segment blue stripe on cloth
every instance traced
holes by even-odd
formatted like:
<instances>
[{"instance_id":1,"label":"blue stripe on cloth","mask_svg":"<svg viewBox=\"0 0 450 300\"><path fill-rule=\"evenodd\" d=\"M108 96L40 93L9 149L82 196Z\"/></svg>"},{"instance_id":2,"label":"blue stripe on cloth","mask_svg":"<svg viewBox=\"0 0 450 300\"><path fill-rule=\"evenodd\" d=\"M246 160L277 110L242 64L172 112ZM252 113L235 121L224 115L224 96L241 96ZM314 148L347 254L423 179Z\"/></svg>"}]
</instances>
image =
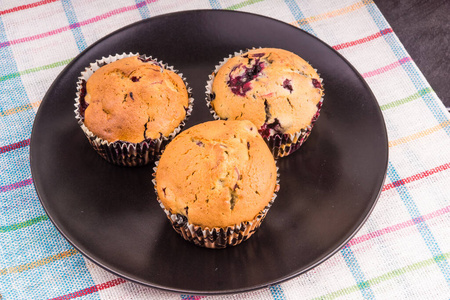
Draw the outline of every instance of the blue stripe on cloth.
<instances>
[{"instance_id":1,"label":"blue stripe on cloth","mask_svg":"<svg viewBox=\"0 0 450 300\"><path fill-rule=\"evenodd\" d=\"M281 285L273 285L275 286L270 286L269 289L273 297L273 299L278 300L285 300L286 298L286 297L282 288Z\"/></svg>"},{"instance_id":2,"label":"blue stripe on cloth","mask_svg":"<svg viewBox=\"0 0 450 300\"><path fill-rule=\"evenodd\" d=\"M70 27L79 51L83 51L87 46L85 39L77 19L76 13L73 6L71 2L71 0L62 0L61 2L63 6L66 16L69 22Z\"/></svg>"},{"instance_id":3,"label":"blue stripe on cloth","mask_svg":"<svg viewBox=\"0 0 450 300\"><path fill-rule=\"evenodd\" d=\"M30 104L28 96L20 76L18 76L0 84L0 111L4 111L10 109L23 105ZM2 47L0 50L0 77L13 73L17 73L18 69L12 47ZM0 44L8 42L8 40L2 19L0 17ZM18 128L20 123L11 124L11 128L0 126L0 132L4 133L13 131L12 128ZM6 145L20 140L19 138L15 141L6 141L0 140L0 145ZM4 139L2 135L0 139Z\"/></svg>"},{"instance_id":4,"label":"blue stripe on cloth","mask_svg":"<svg viewBox=\"0 0 450 300\"><path fill-rule=\"evenodd\" d=\"M430 251L433 257L440 269L448 285L450 286L450 267L437 242L425 220L420 221L422 216L414 200L411 196L408 190L405 185L397 185L396 190L407 209L416 226L424 241L426 245ZM401 179L399 175L394 167L390 161L388 167L387 175L391 182L399 182Z\"/></svg>"},{"instance_id":5,"label":"blue stripe on cloth","mask_svg":"<svg viewBox=\"0 0 450 300\"><path fill-rule=\"evenodd\" d=\"M136 4L137 7L142 19L146 19L150 17L151 16L145 0L143 1L135 0Z\"/></svg>"},{"instance_id":6,"label":"blue stripe on cloth","mask_svg":"<svg viewBox=\"0 0 450 300\"><path fill-rule=\"evenodd\" d=\"M431 93L422 94L422 98L430 111L438 122L442 123L449 120L445 112L445 107L440 103L438 103ZM418 92L426 88L431 88L429 86L420 74L418 70L414 65L412 61L401 64L401 65ZM401 43L395 35L383 35L383 37L386 41L394 54L399 60L405 57L410 57ZM384 17L375 4L372 3L365 6L377 26L381 30L386 28L390 28L390 26L387 22ZM443 128L450 137L450 127L448 126Z\"/></svg>"},{"instance_id":7,"label":"blue stripe on cloth","mask_svg":"<svg viewBox=\"0 0 450 300\"><path fill-rule=\"evenodd\" d=\"M210 4L213 9L222 9L222 7L219 1L220 0L209 0Z\"/></svg>"},{"instance_id":8,"label":"blue stripe on cloth","mask_svg":"<svg viewBox=\"0 0 450 300\"><path fill-rule=\"evenodd\" d=\"M289 9L297 22L301 29L306 31L311 34L316 36L316 34L312 28L309 23L304 24L300 24L299 21L305 18L300 8L297 4L295 0L284 0Z\"/></svg>"},{"instance_id":9,"label":"blue stripe on cloth","mask_svg":"<svg viewBox=\"0 0 450 300\"><path fill-rule=\"evenodd\" d=\"M181 299L186 300L195 300L195 296L191 295L181 295Z\"/></svg>"},{"instance_id":10,"label":"blue stripe on cloth","mask_svg":"<svg viewBox=\"0 0 450 300\"><path fill-rule=\"evenodd\" d=\"M353 276L357 283L357 285L362 294L365 299L375 299L375 297L369 283L368 283L354 254L350 247L346 245L341 251L341 253L345 261Z\"/></svg>"}]
</instances>

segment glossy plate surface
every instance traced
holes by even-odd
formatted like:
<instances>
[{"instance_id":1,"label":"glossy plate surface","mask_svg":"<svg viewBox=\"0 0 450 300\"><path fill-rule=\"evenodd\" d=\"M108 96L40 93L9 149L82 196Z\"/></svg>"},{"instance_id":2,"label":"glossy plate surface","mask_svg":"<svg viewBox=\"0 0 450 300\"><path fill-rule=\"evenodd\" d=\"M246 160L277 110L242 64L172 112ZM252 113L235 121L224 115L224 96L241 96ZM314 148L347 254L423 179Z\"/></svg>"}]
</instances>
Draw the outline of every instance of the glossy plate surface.
<instances>
[{"instance_id":1,"label":"glossy plate surface","mask_svg":"<svg viewBox=\"0 0 450 300\"><path fill-rule=\"evenodd\" d=\"M177 292L203 294L235 293L259 288L278 283L307 271L325 260L341 248L355 233L365 221L375 204L383 184L387 166L388 153L386 129L378 104L365 82L352 66L335 51L316 38L290 25L265 17L244 13L225 11L190 11L154 17L131 25L114 32L86 49L65 68L48 91L37 113L31 139L31 164L34 183L43 207L60 232L84 255L106 269L130 280L149 286ZM136 168L117 167L106 162L92 149L75 119L73 110L77 78L82 70L97 59L115 53L134 52L150 55L176 67L184 74L193 90L195 101L193 113L185 128L212 119L205 104L205 84L214 67L222 58L235 51L253 47L278 47L295 52L318 69L324 81L325 99L321 114L307 142L293 155L279 160L281 191L258 232L241 245L223 250L204 249L185 241L174 232L157 202L151 180L153 165Z\"/></svg>"}]
</instances>

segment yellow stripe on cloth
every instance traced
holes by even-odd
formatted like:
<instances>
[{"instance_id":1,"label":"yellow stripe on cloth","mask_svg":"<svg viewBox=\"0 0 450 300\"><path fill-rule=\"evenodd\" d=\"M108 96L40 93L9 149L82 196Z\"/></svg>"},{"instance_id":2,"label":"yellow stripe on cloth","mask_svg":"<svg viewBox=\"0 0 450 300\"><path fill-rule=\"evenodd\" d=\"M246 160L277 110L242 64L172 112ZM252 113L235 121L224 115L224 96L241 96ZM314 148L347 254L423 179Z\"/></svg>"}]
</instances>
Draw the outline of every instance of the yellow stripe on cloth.
<instances>
[{"instance_id":1,"label":"yellow stripe on cloth","mask_svg":"<svg viewBox=\"0 0 450 300\"><path fill-rule=\"evenodd\" d=\"M437 125L427 129L411 135L392 141L388 142L389 147L392 147L400 145L420 138L429 135L438 131L445 128L445 127L450 126L450 120L447 120Z\"/></svg>"},{"instance_id":2,"label":"yellow stripe on cloth","mask_svg":"<svg viewBox=\"0 0 450 300\"><path fill-rule=\"evenodd\" d=\"M301 19L290 23L291 25L295 25L299 26L318 21L322 20L327 19L341 15L352 12L373 3L373 1L371 0L363 0L352 5L332 11L314 16L313 16L306 18Z\"/></svg>"},{"instance_id":3,"label":"yellow stripe on cloth","mask_svg":"<svg viewBox=\"0 0 450 300\"><path fill-rule=\"evenodd\" d=\"M3 111L0 111L0 117L8 116L13 114L18 113L34 108L38 108L42 101L40 100L35 102L34 102L20 106Z\"/></svg>"},{"instance_id":4,"label":"yellow stripe on cloth","mask_svg":"<svg viewBox=\"0 0 450 300\"><path fill-rule=\"evenodd\" d=\"M49 257L45 258L29 263L22 265L0 269L0 275L5 275L19 273L45 265L53 262L59 260L69 257L70 257L78 253L75 249L71 249Z\"/></svg>"}]
</instances>

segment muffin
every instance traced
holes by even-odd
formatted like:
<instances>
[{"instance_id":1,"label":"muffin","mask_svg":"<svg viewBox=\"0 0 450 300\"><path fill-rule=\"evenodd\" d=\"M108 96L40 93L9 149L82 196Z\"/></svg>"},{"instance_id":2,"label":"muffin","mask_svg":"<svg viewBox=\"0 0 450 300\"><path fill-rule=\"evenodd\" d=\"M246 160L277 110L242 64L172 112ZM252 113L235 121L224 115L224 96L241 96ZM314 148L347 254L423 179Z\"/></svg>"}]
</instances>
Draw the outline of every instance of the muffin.
<instances>
[{"instance_id":1,"label":"muffin","mask_svg":"<svg viewBox=\"0 0 450 300\"><path fill-rule=\"evenodd\" d=\"M174 69L150 57L128 54L112 56L98 61L85 70L79 80L75 114L79 123L95 150L104 158L112 163L125 166L132 166L143 165L157 158L163 148L181 129L186 119L191 113L193 99L185 81Z\"/></svg>"},{"instance_id":2,"label":"muffin","mask_svg":"<svg viewBox=\"0 0 450 300\"><path fill-rule=\"evenodd\" d=\"M212 114L216 119L233 120L249 120L254 123L272 151L275 158L287 156L299 148L309 135L314 124L319 116L324 94L322 80L314 68L299 56L286 50L273 48L259 48L243 53L237 53L217 66L215 72L211 75L207 87L207 102Z\"/></svg>"},{"instance_id":3,"label":"muffin","mask_svg":"<svg viewBox=\"0 0 450 300\"><path fill-rule=\"evenodd\" d=\"M249 121L221 121L217 120L199 124L181 133L167 146L156 167L154 177L155 188L159 201L174 229L186 239L200 246L211 248L223 248L236 245L249 238L260 225L275 198L275 193L278 189L277 170L273 156L254 125Z\"/></svg>"}]
</instances>

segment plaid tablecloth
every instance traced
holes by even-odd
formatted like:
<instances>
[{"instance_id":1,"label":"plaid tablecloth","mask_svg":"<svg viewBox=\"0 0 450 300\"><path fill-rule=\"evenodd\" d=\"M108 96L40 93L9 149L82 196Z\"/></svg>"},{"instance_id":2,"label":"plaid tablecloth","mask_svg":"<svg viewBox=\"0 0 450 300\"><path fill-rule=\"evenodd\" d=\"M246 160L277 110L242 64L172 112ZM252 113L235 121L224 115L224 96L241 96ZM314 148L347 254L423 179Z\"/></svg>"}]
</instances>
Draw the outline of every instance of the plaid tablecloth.
<instances>
[{"instance_id":1,"label":"plaid tablecloth","mask_svg":"<svg viewBox=\"0 0 450 300\"><path fill-rule=\"evenodd\" d=\"M448 299L450 295L450 121L447 111L402 45L374 2L369 0L312 0L308 1L292 0L172 0L123 0L117 1L95 0L0 0L0 299L181 299L334 299ZM379 202L365 225L345 247L324 263L309 272L281 284L256 291L234 295L203 297L176 294L145 287L123 280L88 261L59 234L46 215L35 192L29 164L29 147L32 124L42 98L57 75L78 53L103 36L135 21L170 12L204 8L240 10L272 17L301 28L325 41L349 60L363 76L375 94L384 116L388 130L390 156L387 177Z\"/></svg>"}]
</instances>

